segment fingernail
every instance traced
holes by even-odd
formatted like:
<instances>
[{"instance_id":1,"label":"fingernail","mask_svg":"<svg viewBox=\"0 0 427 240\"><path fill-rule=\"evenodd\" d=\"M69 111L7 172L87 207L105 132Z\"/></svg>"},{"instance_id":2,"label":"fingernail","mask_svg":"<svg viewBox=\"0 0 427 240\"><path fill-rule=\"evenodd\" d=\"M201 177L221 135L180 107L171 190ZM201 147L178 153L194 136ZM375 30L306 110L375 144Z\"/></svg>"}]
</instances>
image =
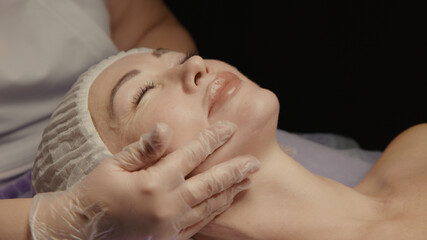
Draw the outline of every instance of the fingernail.
<instances>
[{"instance_id":1,"label":"fingernail","mask_svg":"<svg viewBox=\"0 0 427 240\"><path fill-rule=\"evenodd\" d=\"M249 158L249 161L243 166L242 171L245 173L253 173L259 170L261 166L261 164L256 158L251 155L248 155L245 157Z\"/></svg>"},{"instance_id":2,"label":"fingernail","mask_svg":"<svg viewBox=\"0 0 427 240\"><path fill-rule=\"evenodd\" d=\"M232 122L224 120L221 120L216 123L218 126L222 126L222 127L234 132L237 128L237 125Z\"/></svg>"},{"instance_id":3,"label":"fingernail","mask_svg":"<svg viewBox=\"0 0 427 240\"><path fill-rule=\"evenodd\" d=\"M249 189L251 185L251 182L249 178L246 179L237 185L237 191L240 191L238 192L243 191Z\"/></svg>"},{"instance_id":4,"label":"fingernail","mask_svg":"<svg viewBox=\"0 0 427 240\"><path fill-rule=\"evenodd\" d=\"M151 129L150 133L146 133L141 136L140 141L140 146L143 146L144 141L147 141L147 143L158 150L161 147L165 146L167 147L172 137L172 129L165 123L156 123L154 127Z\"/></svg>"},{"instance_id":5,"label":"fingernail","mask_svg":"<svg viewBox=\"0 0 427 240\"><path fill-rule=\"evenodd\" d=\"M154 131L163 132L168 131L166 130L170 127L165 123L157 123L154 129L156 130Z\"/></svg>"},{"instance_id":6,"label":"fingernail","mask_svg":"<svg viewBox=\"0 0 427 240\"><path fill-rule=\"evenodd\" d=\"M222 141L226 141L236 130L237 129L237 125L229 121L221 120L217 122L216 121L215 125L218 126L220 134L221 139Z\"/></svg>"}]
</instances>

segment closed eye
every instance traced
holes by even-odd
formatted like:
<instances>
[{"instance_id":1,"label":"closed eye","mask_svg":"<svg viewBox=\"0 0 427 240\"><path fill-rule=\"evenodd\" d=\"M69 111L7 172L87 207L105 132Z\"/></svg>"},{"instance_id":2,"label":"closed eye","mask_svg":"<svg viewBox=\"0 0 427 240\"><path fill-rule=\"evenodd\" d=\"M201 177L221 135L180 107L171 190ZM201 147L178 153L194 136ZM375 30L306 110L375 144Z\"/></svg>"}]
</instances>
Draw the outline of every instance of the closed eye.
<instances>
[{"instance_id":1,"label":"closed eye","mask_svg":"<svg viewBox=\"0 0 427 240\"><path fill-rule=\"evenodd\" d=\"M149 82L148 84L142 87L140 87L137 93L134 97L132 102L134 105L138 105L146 93L150 90L156 87L158 85L154 82Z\"/></svg>"}]
</instances>

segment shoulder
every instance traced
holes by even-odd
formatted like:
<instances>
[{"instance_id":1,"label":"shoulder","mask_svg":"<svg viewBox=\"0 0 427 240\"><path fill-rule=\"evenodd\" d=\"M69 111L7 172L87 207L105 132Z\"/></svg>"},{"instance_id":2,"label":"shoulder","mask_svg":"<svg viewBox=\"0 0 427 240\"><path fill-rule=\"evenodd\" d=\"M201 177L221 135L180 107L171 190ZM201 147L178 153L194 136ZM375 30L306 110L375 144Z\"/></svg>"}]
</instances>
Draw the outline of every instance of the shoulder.
<instances>
[{"instance_id":1,"label":"shoulder","mask_svg":"<svg viewBox=\"0 0 427 240\"><path fill-rule=\"evenodd\" d=\"M391 151L395 154L401 155L411 153L418 155L420 157L427 157L427 123L422 123L413 126L404 131L395 138L389 145L385 151Z\"/></svg>"},{"instance_id":2,"label":"shoulder","mask_svg":"<svg viewBox=\"0 0 427 240\"><path fill-rule=\"evenodd\" d=\"M423 137L427 137L426 135L427 133L427 123L421 123L416 125L415 125L406 130L408 132L416 134L422 134Z\"/></svg>"},{"instance_id":3,"label":"shoulder","mask_svg":"<svg viewBox=\"0 0 427 240\"><path fill-rule=\"evenodd\" d=\"M388 145L379 161L385 170L394 176L407 176L407 174L413 174L420 169L427 169L427 123L423 123L412 126L400 134Z\"/></svg>"},{"instance_id":4,"label":"shoulder","mask_svg":"<svg viewBox=\"0 0 427 240\"><path fill-rule=\"evenodd\" d=\"M424 239L427 219L425 204L427 197L427 191L425 187L427 183L427 143L427 123L421 123L413 126L405 130L394 139L385 150L383 154L362 182L356 189L366 194L382 199L384 203L384 219L383 224L374 231L379 236L390 236L394 239ZM368 239L378 239L375 237Z\"/></svg>"},{"instance_id":5,"label":"shoulder","mask_svg":"<svg viewBox=\"0 0 427 240\"><path fill-rule=\"evenodd\" d=\"M427 183L427 175L424 174L427 170L427 123L421 123L408 128L393 139L384 151L382 155L369 172L357 188L361 190L363 189L375 195L379 193L394 191L403 187L407 186L409 180Z\"/></svg>"}]
</instances>

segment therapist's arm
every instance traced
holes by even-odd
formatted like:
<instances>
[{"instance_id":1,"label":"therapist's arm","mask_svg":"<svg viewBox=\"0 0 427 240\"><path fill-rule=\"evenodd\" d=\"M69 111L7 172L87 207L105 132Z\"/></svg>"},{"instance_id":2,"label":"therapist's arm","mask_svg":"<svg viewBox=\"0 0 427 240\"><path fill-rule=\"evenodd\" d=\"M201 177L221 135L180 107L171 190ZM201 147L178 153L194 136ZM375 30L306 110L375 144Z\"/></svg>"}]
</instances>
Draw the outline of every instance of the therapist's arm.
<instances>
[{"instance_id":1,"label":"therapist's arm","mask_svg":"<svg viewBox=\"0 0 427 240\"><path fill-rule=\"evenodd\" d=\"M0 239L22 240L27 239L31 239L30 234L30 230L28 222L28 215L32 200L30 197L26 199L10 199L0 200Z\"/></svg>"},{"instance_id":2,"label":"therapist's arm","mask_svg":"<svg viewBox=\"0 0 427 240\"><path fill-rule=\"evenodd\" d=\"M249 188L249 177L261 167L259 161L250 156L241 156L219 164L199 174L186 178L189 174L213 152L227 142L235 132L237 126L228 122L220 121L201 131L199 135L171 153L166 154L173 134L172 129L165 124L157 124L150 133L142 134L140 140L129 145L112 157L104 160L80 182L65 191L38 193L31 199L5 201L1 206L0 239L27 239L30 230L34 240L57 239L121 239L132 237L159 239L168 239L187 240L230 206L235 196L240 192Z\"/></svg>"},{"instance_id":3,"label":"therapist's arm","mask_svg":"<svg viewBox=\"0 0 427 240\"><path fill-rule=\"evenodd\" d=\"M110 20L111 38L119 50L128 50L136 47L165 48L182 52L197 52L197 48L193 39L187 30L180 23L162 0L111 0L107 3L110 15Z\"/></svg>"}]
</instances>

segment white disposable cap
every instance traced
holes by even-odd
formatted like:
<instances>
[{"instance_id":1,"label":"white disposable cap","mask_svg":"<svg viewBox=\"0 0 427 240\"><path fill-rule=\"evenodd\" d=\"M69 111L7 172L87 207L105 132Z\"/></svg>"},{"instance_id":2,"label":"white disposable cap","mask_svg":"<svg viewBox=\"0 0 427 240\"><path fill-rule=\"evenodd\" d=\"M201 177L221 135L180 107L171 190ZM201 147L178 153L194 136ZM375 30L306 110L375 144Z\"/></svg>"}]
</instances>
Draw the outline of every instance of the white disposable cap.
<instances>
[{"instance_id":1,"label":"white disposable cap","mask_svg":"<svg viewBox=\"0 0 427 240\"><path fill-rule=\"evenodd\" d=\"M150 52L153 49L143 48L139 48L116 54L91 67L79 77L76 82L65 96L52 115L50 121L44 131L35 161L33 166L32 175L33 192L35 193L64 190L68 189L80 181L88 174L103 160L112 155L101 139L92 121L88 108L89 88L101 72L116 61L128 55Z\"/></svg>"}]
</instances>

